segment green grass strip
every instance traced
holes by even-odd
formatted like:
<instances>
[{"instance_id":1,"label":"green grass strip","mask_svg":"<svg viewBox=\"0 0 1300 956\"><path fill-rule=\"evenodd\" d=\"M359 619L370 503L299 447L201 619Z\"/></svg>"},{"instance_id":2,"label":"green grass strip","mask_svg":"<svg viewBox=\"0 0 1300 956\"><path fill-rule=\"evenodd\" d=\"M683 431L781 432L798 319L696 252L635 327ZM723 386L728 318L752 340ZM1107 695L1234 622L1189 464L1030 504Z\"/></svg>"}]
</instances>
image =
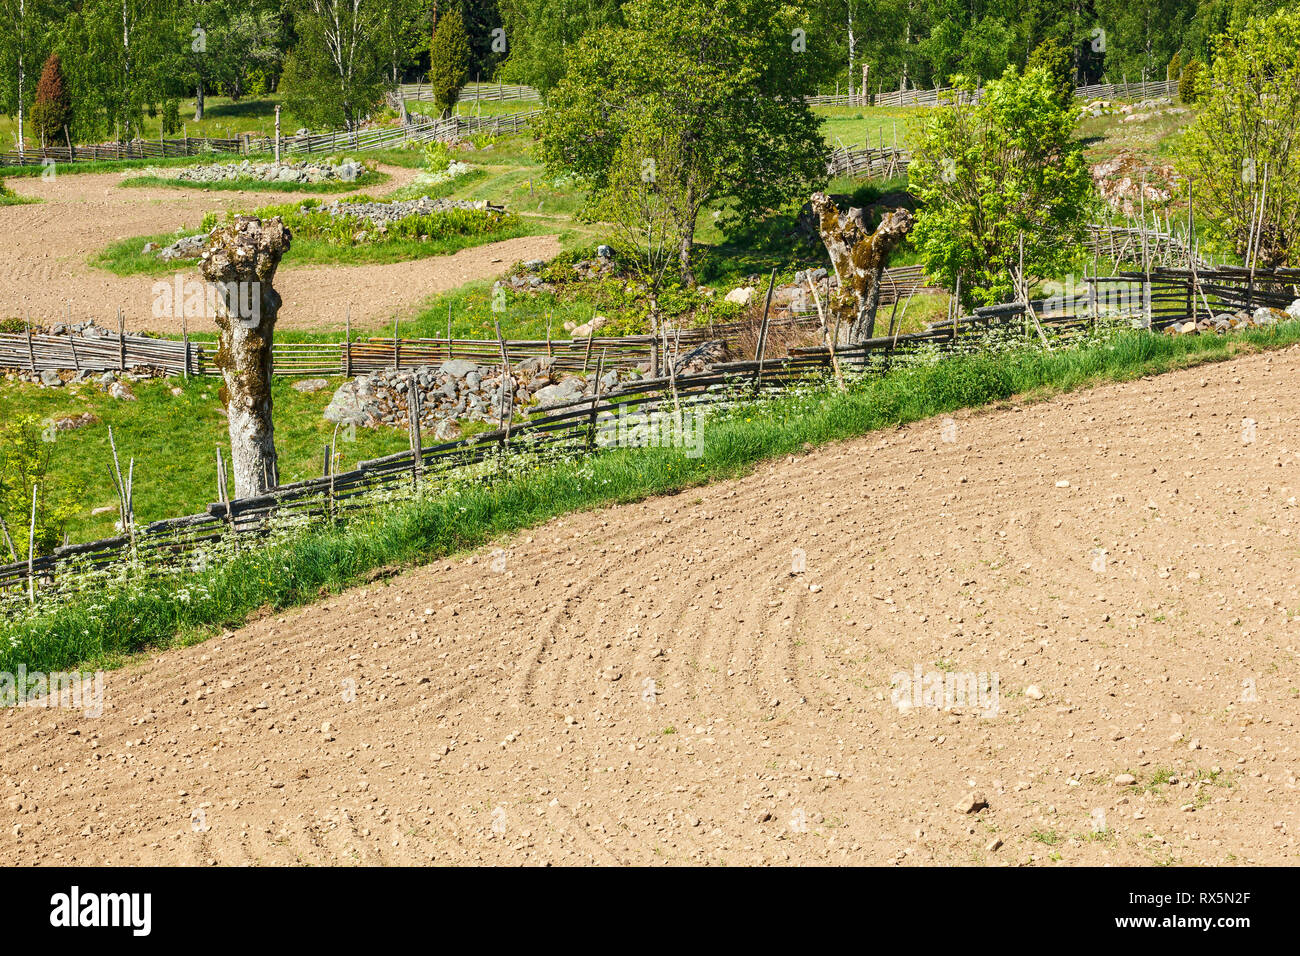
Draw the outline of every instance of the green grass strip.
<instances>
[{"instance_id":1,"label":"green grass strip","mask_svg":"<svg viewBox=\"0 0 1300 956\"><path fill-rule=\"evenodd\" d=\"M1270 331L1228 336L1165 336L1126 332L1104 343L1071 350L1015 352L955 357L859 382L846 393L828 387L801 391L711 420L706 427L702 457L693 458L682 448L616 449L586 460L539 468L490 485L467 485L451 493L371 511L341 527L312 529L282 545L246 549L230 561L182 579L140 580L74 599L45 613L9 622L0 627L0 671L14 671L20 663L42 672L116 663L135 652L199 640L222 628L240 626L255 609L301 606L366 579L375 569L413 566L462 551L563 514L680 491L706 483L745 475L761 461L906 422L1019 397L1030 400L1107 382L1122 381L1300 342L1300 321Z\"/></svg>"}]
</instances>

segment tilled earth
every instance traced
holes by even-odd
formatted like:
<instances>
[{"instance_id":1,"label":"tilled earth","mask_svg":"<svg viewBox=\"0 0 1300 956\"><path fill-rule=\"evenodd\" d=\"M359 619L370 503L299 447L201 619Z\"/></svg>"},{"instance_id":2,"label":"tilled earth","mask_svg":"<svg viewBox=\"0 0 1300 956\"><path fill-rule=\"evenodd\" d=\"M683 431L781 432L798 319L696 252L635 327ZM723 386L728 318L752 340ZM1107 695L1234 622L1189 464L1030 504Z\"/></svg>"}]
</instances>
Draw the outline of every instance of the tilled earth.
<instances>
[{"instance_id":1,"label":"tilled earth","mask_svg":"<svg viewBox=\"0 0 1300 956\"><path fill-rule=\"evenodd\" d=\"M121 307L128 330L180 334L183 322L178 316L153 316L156 276L119 276L89 264L89 259L119 239L197 228L207 211L246 210L320 194L273 192L235 192L119 187L123 173L57 175L52 181L36 178L10 179L10 186L20 194L43 202L1 208L0 281L5 292L0 318L28 316L40 326L64 321L69 306L74 323L91 319L115 331L117 310ZM372 328L416 311L428 296L459 287L467 282L504 275L516 261L552 257L560 250L556 236L527 236L465 249L452 255L388 264L283 266L274 282L284 301L277 328L291 330L342 329L349 309L355 329ZM391 179L366 191L385 192L408 183L418 171L399 167L379 166ZM176 264L183 281L201 281L192 263Z\"/></svg>"},{"instance_id":2,"label":"tilled earth","mask_svg":"<svg viewBox=\"0 0 1300 956\"><path fill-rule=\"evenodd\" d=\"M205 864L650 863L1150 864L1294 863L1300 850L1297 548L1300 350L1293 349L1029 404L920 423L764 466L751 476L672 497L560 519L469 558L438 563L108 674L105 716L31 708L0 714L0 853L8 862ZM998 675L997 711L894 707L893 675L926 672Z\"/></svg>"}]
</instances>

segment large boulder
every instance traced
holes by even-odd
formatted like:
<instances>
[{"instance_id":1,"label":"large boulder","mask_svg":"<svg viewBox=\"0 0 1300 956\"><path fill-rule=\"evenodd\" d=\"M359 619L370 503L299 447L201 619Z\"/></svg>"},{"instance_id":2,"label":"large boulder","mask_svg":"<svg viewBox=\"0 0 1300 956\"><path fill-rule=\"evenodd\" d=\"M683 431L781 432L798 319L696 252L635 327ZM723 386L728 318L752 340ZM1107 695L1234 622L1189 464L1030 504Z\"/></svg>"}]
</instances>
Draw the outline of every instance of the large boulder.
<instances>
[{"instance_id":1,"label":"large boulder","mask_svg":"<svg viewBox=\"0 0 1300 956\"><path fill-rule=\"evenodd\" d=\"M471 373L478 373L479 369L476 363L463 359L454 359L443 362L438 371L455 379L463 379Z\"/></svg>"},{"instance_id":2,"label":"large boulder","mask_svg":"<svg viewBox=\"0 0 1300 956\"><path fill-rule=\"evenodd\" d=\"M533 396L540 408L548 408L566 404L581 399L584 395L584 382L576 376L572 376L559 383L546 386L537 391Z\"/></svg>"}]
</instances>

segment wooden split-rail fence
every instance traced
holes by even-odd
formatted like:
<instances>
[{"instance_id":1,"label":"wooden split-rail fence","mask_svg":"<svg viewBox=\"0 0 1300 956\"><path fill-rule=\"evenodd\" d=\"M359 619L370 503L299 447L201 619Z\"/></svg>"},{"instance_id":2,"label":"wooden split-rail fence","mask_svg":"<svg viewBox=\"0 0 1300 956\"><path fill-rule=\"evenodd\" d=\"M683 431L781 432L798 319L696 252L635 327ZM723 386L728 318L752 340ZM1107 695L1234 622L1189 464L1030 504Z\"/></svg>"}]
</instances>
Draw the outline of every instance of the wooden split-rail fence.
<instances>
[{"instance_id":1,"label":"wooden split-rail fence","mask_svg":"<svg viewBox=\"0 0 1300 956\"><path fill-rule=\"evenodd\" d=\"M541 109L491 116L458 116L442 119L412 115L409 123L401 125L285 136L280 136L279 147L282 154L306 154L372 150L400 147L409 143L456 140L468 134L487 132L495 136L521 132L541 115ZM0 152L0 166L36 166L51 163L158 159L215 154L244 155L275 152L276 138L247 134L237 138L187 138L88 146L56 147L23 152Z\"/></svg>"},{"instance_id":2,"label":"wooden split-rail fence","mask_svg":"<svg viewBox=\"0 0 1300 956\"><path fill-rule=\"evenodd\" d=\"M840 147L833 150L827 159L827 172L829 176L848 176L871 179L890 179L906 175L911 156L907 150L894 147Z\"/></svg>"},{"instance_id":3,"label":"wooden split-rail fence","mask_svg":"<svg viewBox=\"0 0 1300 956\"><path fill-rule=\"evenodd\" d=\"M331 448L321 477L286 485L258 497L214 502L200 513L157 521L137 528L133 516L124 516L125 534L114 538L62 547L49 555L0 566L0 589L33 587L74 571L182 560L189 554L232 536L235 541L271 534L277 522L299 519L305 522L335 521L357 510L379 506L399 495L419 495L429 479L459 473L487 481L504 470L513 456L526 456L529 462L564 460L599 451L622 416L635 411L664 413L748 400L761 393L820 379L849 368L875 374L889 369L897 358L920 347L957 351L979 346L975 334L996 328L1033 334L1048 327L1064 335L1104 319L1115 300L1127 318L1154 330L1219 310L1289 305L1300 288L1300 269L1260 270L1221 268L1210 271L1158 269L1088 279L1082 294L991 307L933 323L920 332L879 336L852 346L793 347L786 356L767 358L768 322L765 316L754 359L725 362L701 373L641 379L550 409L521 422L506 408L501 428L468 438L424 446L413 428L410 451L359 463L355 469L335 473ZM598 358L595 368L599 374L606 364Z\"/></svg>"},{"instance_id":4,"label":"wooden split-rail fence","mask_svg":"<svg viewBox=\"0 0 1300 956\"><path fill-rule=\"evenodd\" d=\"M513 84L473 82L465 84L458 97L459 103L474 102L541 101L541 93L531 86ZM429 83L400 84L399 93L402 99L413 101L432 101L436 98Z\"/></svg>"}]
</instances>

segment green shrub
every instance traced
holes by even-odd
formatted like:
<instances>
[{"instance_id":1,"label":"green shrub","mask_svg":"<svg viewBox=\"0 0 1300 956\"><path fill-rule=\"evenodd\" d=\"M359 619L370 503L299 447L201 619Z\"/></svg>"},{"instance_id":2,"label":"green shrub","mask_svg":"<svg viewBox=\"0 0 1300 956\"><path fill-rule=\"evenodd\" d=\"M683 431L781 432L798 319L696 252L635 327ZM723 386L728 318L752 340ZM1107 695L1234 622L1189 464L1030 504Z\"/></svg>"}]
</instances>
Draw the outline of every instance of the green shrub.
<instances>
[{"instance_id":1,"label":"green shrub","mask_svg":"<svg viewBox=\"0 0 1300 956\"><path fill-rule=\"evenodd\" d=\"M1197 100L1197 83L1202 64L1193 59L1188 61L1183 67L1178 83L1178 97L1185 104L1194 104Z\"/></svg>"},{"instance_id":2,"label":"green shrub","mask_svg":"<svg viewBox=\"0 0 1300 956\"><path fill-rule=\"evenodd\" d=\"M57 473L51 466L57 432L52 422L41 423L32 416L0 424L0 517L8 531L18 557L25 556L31 520L33 486L37 487L36 499L35 550L38 555L47 554L61 543L66 525L75 510L61 486ZM8 547L0 534L0 560L10 560Z\"/></svg>"}]
</instances>

